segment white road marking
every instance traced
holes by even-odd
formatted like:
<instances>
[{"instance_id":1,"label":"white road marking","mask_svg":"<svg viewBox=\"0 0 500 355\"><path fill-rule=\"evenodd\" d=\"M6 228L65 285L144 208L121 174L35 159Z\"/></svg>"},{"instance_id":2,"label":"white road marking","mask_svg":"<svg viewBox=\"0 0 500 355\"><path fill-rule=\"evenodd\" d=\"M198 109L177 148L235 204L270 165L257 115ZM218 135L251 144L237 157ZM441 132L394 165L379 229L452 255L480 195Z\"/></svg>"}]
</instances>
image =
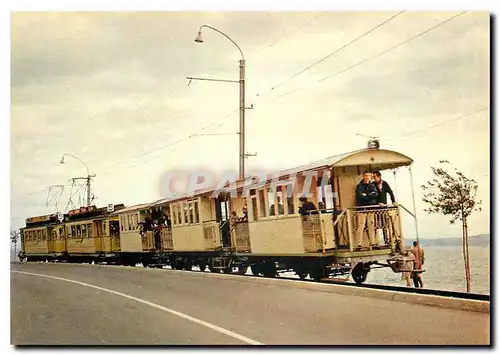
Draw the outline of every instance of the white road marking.
<instances>
[{"instance_id":1,"label":"white road marking","mask_svg":"<svg viewBox=\"0 0 500 355\"><path fill-rule=\"evenodd\" d=\"M129 295L116 291L108 289L98 286L64 278L46 275L15 270L11 270L11 272L54 279L68 282L99 290L120 296L126 298L175 315L206 327L249 344L254 345L265 345L257 341L218 326L180 312L167 308L155 303L151 302Z\"/></svg>"}]
</instances>

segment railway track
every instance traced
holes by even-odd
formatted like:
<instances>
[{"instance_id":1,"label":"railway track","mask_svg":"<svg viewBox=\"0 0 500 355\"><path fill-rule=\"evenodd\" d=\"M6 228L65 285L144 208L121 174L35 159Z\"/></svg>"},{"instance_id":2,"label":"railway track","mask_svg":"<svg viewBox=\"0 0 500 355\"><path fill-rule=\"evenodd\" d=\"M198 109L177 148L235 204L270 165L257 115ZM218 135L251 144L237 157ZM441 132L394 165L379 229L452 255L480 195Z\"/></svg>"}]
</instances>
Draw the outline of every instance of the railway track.
<instances>
[{"instance_id":1,"label":"railway track","mask_svg":"<svg viewBox=\"0 0 500 355\"><path fill-rule=\"evenodd\" d=\"M411 288L400 286L396 286L372 284L362 283L364 284L357 284L353 282L338 281L334 279L322 279L319 281L289 277L278 276L277 279L314 283L325 283L334 285L338 285L361 288L373 289L414 294L432 295L436 296L472 300L485 301L490 302L490 295L478 294L463 292L422 288ZM237 274L230 274L238 277L269 278L268 277L244 274L245 275ZM192 271L183 270L189 272L194 272Z\"/></svg>"}]
</instances>

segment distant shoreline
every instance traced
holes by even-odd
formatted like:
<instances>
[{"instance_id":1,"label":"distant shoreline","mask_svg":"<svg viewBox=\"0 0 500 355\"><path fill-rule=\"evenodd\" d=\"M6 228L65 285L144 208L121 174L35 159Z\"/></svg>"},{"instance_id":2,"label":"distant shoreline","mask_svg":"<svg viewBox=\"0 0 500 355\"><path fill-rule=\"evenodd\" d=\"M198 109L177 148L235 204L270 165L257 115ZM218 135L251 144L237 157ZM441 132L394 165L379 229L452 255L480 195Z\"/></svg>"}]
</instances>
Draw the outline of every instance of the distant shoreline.
<instances>
[{"instance_id":1,"label":"distant shoreline","mask_svg":"<svg viewBox=\"0 0 500 355\"><path fill-rule=\"evenodd\" d=\"M462 237L450 237L446 238L419 238L421 246L425 246L429 247L434 246L462 246ZM490 234L480 234L478 235L469 236L469 246L479 246L490 247ZM408 240L405 242L410 244L412 243Z\"/></svg>"}]
</instances>

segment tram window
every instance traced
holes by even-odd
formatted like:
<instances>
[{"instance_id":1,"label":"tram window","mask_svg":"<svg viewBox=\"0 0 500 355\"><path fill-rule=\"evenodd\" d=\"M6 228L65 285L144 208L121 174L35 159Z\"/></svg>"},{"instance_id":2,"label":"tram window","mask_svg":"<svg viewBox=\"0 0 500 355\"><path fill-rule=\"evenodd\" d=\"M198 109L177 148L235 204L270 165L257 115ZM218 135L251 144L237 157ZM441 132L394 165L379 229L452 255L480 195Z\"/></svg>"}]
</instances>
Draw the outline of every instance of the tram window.
<instances>
[{"instance_id":1,"label":"tram window","mask_svg":"<svg viewBox=\"0 0 500 355\"><path fill-rule=\"evenodd\" d=\"M186 224L190 223L188 221L188 207L186 202L182 202L184 213L184 223Z\"/></svg>"},{"instance_id":2,"label":"tram window","mask_svg":"<svg viewBox=\"0 0 500 355\"><path fill-rule=\"evenodd\" d=\"M194 223L199 223L199 211L198 200L194 202L194 216L195 218Z\"/></svg>"},{"instance_id":3,"label":"tram window","mask_svg":"<svg viewBox=\"0 0 500 355\"><path fill-rule=\"evenodd\" d=\"M87 224L87 236L88 238L92 238L93 236L92 224Z\"/></svg>"},{"instance_id":4,"label":"tram window","mask_svg":"<svg viewBox=\"0 0 500 355\"><path fill-rule=\"evenodd\" d=\"M172 205L171 209L172 211L172 221L173 225L177 225L179 222L178 223L177 209L177 205Z\"/></svg>"},{"instance_id":5,"label":"tram window","mask_svg":"<svg viewBox=\"0 0 500 355\"><path fill-rule=\"evenodd\" d=\"M258 195L260 211L260 216L262 217L266 217L267 213L265 205L264 192L264 191L265 190L262 189L258 190Z\"/></svg>"},{"instance_id":6,"label":"tram window","mask_svg":"<svg viewBox=\"0 0 500 355\"><path fill-rule=\"evenodd\" d=\"M56 230L52 230L51 233L51 239L53 240L57 240L57 234Z\"/></svg>"},{"instance_id":7,"label":"tram window","mask_svg":"<svg viewBox=\"0 0 500 355\"><path fill-rule=\"evenodd\" d=\"M220 202L221 213L221 217L222 221L226 221L227 219L227 206L225 201L221 201L223 202Z\"/></svg>"},{"instance_id":8,"label":"tram window","mask_svg":"<svg viewBox=\"0 0 500 355\"><path fill-rule=\"evenodd\" d=\"M252 197L250 200L251 207L252 209L253 219L254 221L258 220L257 200L256 198L257 197Z\"/></svg>"},{"instance_id":9,"label":"tram window","mask_svg":"<svg viewBox=\"0 0 500 355\"><path fill-rule=\"evenodd\" d=\"M177 218L178 224L182 224L182 216L181 205L179 202L176 206L177 214Z\"/></svg>"},{"instance_id":10,"label":"tram window","mask_svg":"<svg viewBox=\"0 0 500 355\"><path fill-rule=\"evenodd\" d=\"M278 186L276 196L277 194L277 200L276 198L277 204L277 211L278 215L284 215L284 208L283 204L284 198L283 200L284 192L282 186Z\"/></svg>"},{"instance_id":11,"label":"tram window","mask_svg":"<svg viewBox=\"0 0 500 355\"><path fill-rule=\"evenodd\" d=\"M87 229L85 224L82 224L80 228L81 228L81 238L87 238Z\"/></svg>"},{"instance_id":12,"label":"tram window","mask_svg":"<svg viewBox=\"0 0 500 355\"><path fill-rule=\"evenodd\" d=\"M136 230L138 226L138 215L134 213L132 216L132 221L131 228L132 230Z\"/></svg>"},{"instance_id":13,"label":"tram window","mask_svg":"<svg viewBox=\"0 0 500 355\"><path fill-rule=\"evenodd\" d=\"M194 223L193 217L194 211L193 203L192 201L188 203L189 213L189 223Z\"/></svg>"},{"instance_id":14,"label":"tram window","mask_svg":"<svg viewBox=\"0 0 500 355\"><path fill-rule=\"evenodd\" d=\"M124 221L123 216L121 216L119 217L120 231L123 232L124 228Z\"/></svg>"},{"instance_id":15,"label":"tram window","mask_svg":"<svg viewBox=\"0 0 500 355\"><path fill-rule=\"evenodd\" d=\"M325 207L328 209L332 209L334 207L333 204L333 197L332 186L330 185L326 185L324 188L324 194L326 201Z\"/></svg>"},{"instance_id":16,"label":"tram window","mask_svg":"<svg viewBox=\"0 0 500 355\"><path fill-rule=\"evenodd\" d=\"M269 189L267 193L268 202L269 210L269 216L275 216L276 214L276 193L273 189Z\"/></svg>"},{"instance_id":17,"label":"tram window","mask_svg":"<svg viewBox=\"0 0 500 355\"><path fill-rule=\"evenodd\" d=\"M284 195L286 195L287 205L287 213L288 215L292 215L296 213L295 210L294 200L293 195L293 186L289 185L285 187L285 191Z\"/></svg>"}]
</instances>

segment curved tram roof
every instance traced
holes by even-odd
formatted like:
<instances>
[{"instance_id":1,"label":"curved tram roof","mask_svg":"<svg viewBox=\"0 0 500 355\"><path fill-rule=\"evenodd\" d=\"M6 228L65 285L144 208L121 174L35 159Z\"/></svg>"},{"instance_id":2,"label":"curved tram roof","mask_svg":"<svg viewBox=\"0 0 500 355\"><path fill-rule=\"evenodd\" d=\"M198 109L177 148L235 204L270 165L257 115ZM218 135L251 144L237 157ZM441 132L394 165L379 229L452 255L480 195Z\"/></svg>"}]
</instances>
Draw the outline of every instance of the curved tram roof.
<instances>
[{"instance_id":1,"label":"curved tram roof","mask_svg":"<svg viewBox=\"0 0 500 355\"><path fill-rule=\"evenodd\" d=\"M383 170L397 168L403 166L409 166L414 162L411 158L398 152L384 149L369 149L367 148L332 156L293 168L277 172L272 177L279 178L304 172L335 168L340 168L352 166L369 166L373 169ZM211 187L205 189L197 190L158 200L149 204L139 205L135 209L145 208L157 206L167 203L212 193L217 188ZM225 186L230 186L234 184L240 188L253 186L258 187L264 184L263 182L254 182L250 176L246 178L234 181Z\"/></svg>"}]
</instances>

